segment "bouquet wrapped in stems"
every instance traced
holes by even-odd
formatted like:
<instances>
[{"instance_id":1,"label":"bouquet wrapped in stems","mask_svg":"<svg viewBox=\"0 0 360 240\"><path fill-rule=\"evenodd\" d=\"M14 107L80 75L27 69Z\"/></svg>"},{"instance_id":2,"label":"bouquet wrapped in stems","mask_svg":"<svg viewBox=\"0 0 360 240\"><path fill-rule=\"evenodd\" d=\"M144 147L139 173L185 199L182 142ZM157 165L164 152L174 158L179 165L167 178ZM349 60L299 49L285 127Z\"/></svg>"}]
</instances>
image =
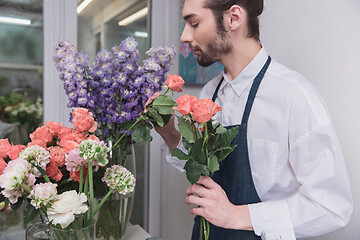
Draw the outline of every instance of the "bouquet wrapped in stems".
<instances>
[{"instance_id":1,"label":"bouquet wrapped in stems","mask_svg":"<svg viewBox=\"0 0 360 240\"><path fill-rule=\"evenodd\" d=\"M181 160L187 160L184 167L188 181L192 184L196 183L199 179L201 175L211 177L213 173L219 169L219 163L223 160L235 149L236 145L231 144L238 131L237 127L228 128L223 127L219 122L215 123L213 117L217 112L223 109L210 99L198 99L187 94L180 97L176 100L178 106L175 109L181 114L178 117L178 123L179 129L182 135L182 143L187 152L185 152L178 148L172 150L171 155ZM209 222L201 216L200 223L200 239L209 239L210 229Z\"/></svg>"}]
</instances>

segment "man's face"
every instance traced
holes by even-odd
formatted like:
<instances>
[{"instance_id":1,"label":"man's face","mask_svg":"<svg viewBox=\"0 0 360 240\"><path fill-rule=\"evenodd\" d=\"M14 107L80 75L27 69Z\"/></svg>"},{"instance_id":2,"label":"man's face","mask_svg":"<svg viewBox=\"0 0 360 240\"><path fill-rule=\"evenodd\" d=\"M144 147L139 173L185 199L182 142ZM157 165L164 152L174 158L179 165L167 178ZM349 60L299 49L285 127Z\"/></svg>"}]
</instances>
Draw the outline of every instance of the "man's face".
<instances>
[{"instance_id":1,"label":"man's face","mask_svg":"<svg viewBox=\"0 0 360 240\"><path fill-rule=\"evenodd\" d=\"M181 41L189 44L194 53L198 58L197 60L200 66L208 66L215 62L220 60L221 56L231 52L232 47L229 41L229 35L225 32L219 32L216 24L214 15L210 9L204 7L205 0L185 0L183 11L183 17L185 21L185 26L181 37Z\"/></svg>"}]
</instances>

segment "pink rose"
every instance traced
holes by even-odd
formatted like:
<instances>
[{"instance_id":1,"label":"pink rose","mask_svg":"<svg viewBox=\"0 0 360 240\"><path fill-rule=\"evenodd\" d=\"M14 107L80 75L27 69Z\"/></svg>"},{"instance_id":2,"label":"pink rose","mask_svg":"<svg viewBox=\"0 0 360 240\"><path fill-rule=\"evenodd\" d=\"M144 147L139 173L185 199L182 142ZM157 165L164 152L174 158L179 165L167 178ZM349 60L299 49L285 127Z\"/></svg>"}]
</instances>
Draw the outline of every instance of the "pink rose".
<instances>
[{"instance_id":1,"label":"pink rose","mask_svg":"<svg viewBox=\"0 0 360 240\"><path fill-rule=\"evenodd\" d=\"M97 128L97 123L94 119L91 112L90 113L87 109L81 108L75 108L72 113L73 114L73 118L72 122L75 128L79 131L83 132L87 131L90 132L94 132Z\"/></svg>"},{"instance_id":2,"label":"pink rose","mask_svg":"<svg viewBox=\"0 0 360 240\"><path fill-rule=\"evenodd\" d=\"M62 138L69 133L70 133L74 130L68 127L62 127L58 133L58 137L61 139Z\"/></svg>"},{"instance_id":3,"label":"pink rose","mask_svg":"<svg viewBox=\"0 0 360 240\"><path fill-rule=\"evenodd\" d=\"M46 123L45 121L45 126L49 128L51 133L53 136L54 137L58 137L58 134L62 128L62 124L61 122L47 121Z\"/></svg>"},{"instance_id":4,"label":"pink rose","mask_svg":"<svg viewBox=\"0 0 360 240\"><path fill-rule=\"evenodd\" d=\"M50 159L50 162L46 165L46 169L45 173L48 174L46 175L56 181L60 181L63 175L59 169L57 165L54 160Z\"/></svg>"},{"instance_id":5,"label":"pink rose","mask_svg":"<svg viewBox=\"0 0 360 240\"><path fill-rule=\"evenodd\" d=\"M30 137L32 141L36 140L40 140L44 142L47 144L53 141L53 136L50 129L48 128L49 127L44 126L37 128L31 135L30 133Z\"/></svg>"},{"instance_id":6,"label":"pink rose","mask_svg":"<svg viewBox=\"0 0 360 240\"><path fill-rule=\"evenodd\" d=\"M30 142L27 144L27 148L28 147L36 145L41 147L45 149L47 148L45 142L44 142L40 140L35 140Z\"/></svg>"},{"instance_id":7,"label":"pink rose","mask_svg":"<svg viewBox=\"0 0 360 240\"><path fill-rule=\"evenodd\" d=\"M90 140L100 141L100 139L94 135L93 134L91 135L85 139L87 140L91 139Z\"/></svg>"},{"instance_id":8,"label":"pink rose","mask_svg":"<svg viewBox=\"0 0 360 240\"><path fill-rule=\"evenodd\" d=\"M0 175L4 174L3 173L3 172L7 166L7 164L4 159L0 157Z\"/></svg>"},{"instance_id":9,"label":"pink rose","mask_svg":"<svg viewBox=\"0 0 360 240\"><path fill-rule=\"evenodd\" d=\"M22 152L25 148L26 150L26 146L22 145L13 145L12 147L11 145L11 149L7 152L7 154L11 160L16 160L14 159L18 158L20 152Z\"/></svg>"},{"instance_id":10,"label":"pink rose","mask_svg":"<svg viewBox=\"0 0 360 240\"><path fill-rule=\"evenodd\" d=\"M191 95L187 94L180 96L176 101L176 102L178 106L173 109L179 111L182 115L186 115L190 113L192 107L197 100L198 99L194 96L190 96Z\"/></svg>"},{"instance_id":11,"label":"pink rose","mask_svg":"<svg viewBox=\"0 0 360 240\"><path fill-rule=\"evenodd\" d=\"M64 153L67 153L74 149L79 147L79 143L78 143L74 141L68 140L66 141L61 141L61 146L62 146L64 151L66 152Z\"/></svg>"},{"instance_id":12,"label":"pink rose","mask_svg":"<svg viewBox=\"0 0 360 240\"><path fill-rule=\"evenodd\" d=\"M11 149L11 145L8 140L9 139L0 139L0 158L4 158L4 160L7 156L7 152Z\"/></svg>"},{"instance_id":13,"label":"pink rose","mask_svg":"<svg viewBox=\"0 0 360 240\"><path fill-rule=\"evenodd\" d=\"M51 147L48 149L50 152L50 162L52 159L56 163L58 167L61 167L65 165L65 152L62 148L58 146L53 146L55 147Z\"/></svg>"},{"instance_id":14,"label":"pink rose","mask_svg":"<svg viewBox=\"0 0 360 240\"><path fill-rule=\"evenodd\" d=\"M73 141L79 143L80 143L85 140L85 139L87 135L83 132L78 131L74 130L72 130L72 131L65 134L62 134L60 139L62 140L60 141Z\"/></svg>"},{"instance_id":15,"label":"pink rose","mask_svg":"<svg viewBox=\"0 0 360 240\"><path fill-rule=\"evenodd\" d=\"M192 107L191 114L194 119L199 123L204 123L208 121L212 118L212 116L216 114L217 112L222 110L222 108L220 107L214 102L210 99L198 99L194 104Z\"/></svg>"},{"instance_id":16,"label":"pink rose","mask_svg":"<svg viewBox=\"0 0 360 240\"><path fill-rule=\"evenodd\" d=\"M184 81L181 76L175 74L173 75L168 74L168 77L166 81L166 85L169 86L167 87L173 91L177 92L181 92L184 91L180 88L183 86L184 82Z\"/></svg>"}]
</instances>

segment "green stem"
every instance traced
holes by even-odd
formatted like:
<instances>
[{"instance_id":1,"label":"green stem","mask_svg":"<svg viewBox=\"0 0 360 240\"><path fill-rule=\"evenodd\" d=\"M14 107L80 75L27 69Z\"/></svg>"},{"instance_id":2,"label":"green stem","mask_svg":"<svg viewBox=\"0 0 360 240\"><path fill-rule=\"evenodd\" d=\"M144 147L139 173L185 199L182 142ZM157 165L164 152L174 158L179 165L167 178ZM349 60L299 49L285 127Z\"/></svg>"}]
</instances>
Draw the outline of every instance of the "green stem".
<instances>
[{"instance_id":1,"label":"green stem","mask_svg":"<svg viewBox=\"0 0 360 240\"><path fill-rule=\"evenodd\" d=\"M207 167L209 167L209 163L208 150L206 146L207 146L208 136L208 130L207 123L205 123L204 130L205 128L205 133L203 146L204 148L206 159L206 163Z\"/></svg>"},{"instance_id":2,"label":"green stem","mask_svg":"<svg viewBox=\"0 0 360 240\"><path fill-rule=\"evenodd\" d=\"M92 224L93 222L93 218L94 214L93 211L94 203L94 199L93 182L92 160L91 162L90 160L88 168L89 182L90 199L90 216L89 223Z\"/></svg>"},{"instance_id":3,"label":"green stem","mask_svg":"<svg viewBox=\"0 0 360 240\"><path fill-rule=\"evenodd\" d=\"M88 192L89 180L89 173L88 173L85 180L84 193L87 197L88 196ZM84 221L84 225L82 226L87 226L87 222L88 212L87 212L83 215L85 216Z\"/></svg>"},{"instance_id":4,"label":"green stem","mask_svg":"<svg viewBox=\"0 0 360 240\"><path fill-rule=\"evenodd\" d=\"M25 184L23 183L20 184L20 186L27 192L25 193L30 193L30 192L32 189Z\"/></svg>"},{"instance_id":5,"label":"green stem","mask_svg":"<svg viewBox=\"0 0 360 240\"><path fill-rule=\"evenodd\" d=\"M89 181L89 172L86 177L85 182L84 191L85 195L88 195Z\"/></svg>"},{"instance_id":6,"label":"green stem","mask_svg":"<svg viewBox=\"0 0 360 240\"><path fill-rule=\"evenodd\" d=\"M114 149L114 148L126 135L131 129L143 119L141 116L140 118L138 118L134 124L132 124L130 128L122 135L112 147L110 150L110 151Z\"/></svg>"},{"instance_id":7,"label":"green stem","mask_svg":"<svg viewBox=\"0 0 360 240\"><path fill-rule=\"evenodd\" d=\"M113 192L115 190L111 189L105 196L101 201L96 208L94 212L94 215L98 212L102 205L103 205Z\"/></svg>"},{"instance_id":8,"label":"green stem","mask_svg":"<svg viewBox=\"0 0 360 240\"><path fill-rule=\"evenodd\" d=\"M79 193L82 193L83 189L83 164L80 168L80 176L79 189Z\"/></svg>"},{"instance_id":9,"label":"green stem","mask_svg":"<svg viewBox=\"0 0 360 240\"><path fill-rule=\"evenodd\" d=\"M167 88L163 94L160 95L165 96L169 91L173 91L169 88Z\"/></svg>"},{"instance_id":10,"label":"green stem","mask_svg":"<svg viewBox=\"0 0 360 240\"><path fill-rule=\"evenodd\" d=\"M31 161L31 164L38 169L44 178L46 182L50 182L50 181L44 170L39 166L37 164L36 165L34 161Z\"/></svg>"}]
</instances>

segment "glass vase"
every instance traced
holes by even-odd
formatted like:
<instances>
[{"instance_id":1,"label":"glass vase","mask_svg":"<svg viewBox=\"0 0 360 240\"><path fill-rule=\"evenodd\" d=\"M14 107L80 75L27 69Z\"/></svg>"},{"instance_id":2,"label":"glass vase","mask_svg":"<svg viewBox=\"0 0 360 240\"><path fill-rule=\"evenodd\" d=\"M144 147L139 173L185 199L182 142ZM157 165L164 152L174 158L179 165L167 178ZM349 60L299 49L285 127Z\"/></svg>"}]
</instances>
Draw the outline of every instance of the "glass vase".
<instances>
[{"instance_id":1,"label":"glass vase","mask_svg":"<svg viewBox=\"0 0 360 240\"><path fill-rule=\"evenodd\" d=\"M26 230L26 240L49 240L51 236L50 228L49 225L41 222L33 224L31 224Z\"/></svg>"},{"instance_id":2,"label":"glass vase","mask_svg":"<svg viewBox=\"0 0 360 240\"><path fill-rule=\"evenodd\" d=\"M134 201L134 192L130 194L125 196L118 193L114 192L101 207L96 217L96 239L103 240L118 240L122 239L125 234L126 229L129 223L132 212ZM136 173L135 152L134 147L135 146L131 145L131 153L126 157L126 161L121 163L120 160L123 159L120 155L121 155L121 151L116 151L116 149L111 152L108 167L114 164L124 165L136 178ZM111 143L109 143L109 147L111 147ZM99 201L102 199L100 197Z\"/></svg>"},{"instance_id":3,"label":"glass vase","mask_svg":"<svg viewBox=\"0 0 360 240\"><path fill-rule=\"evenodd\" d=\"M84 227L77 229L59 229L52 226L50 226L51 232L51 240L95 240L95 228L93 223L92 225L85 227Z\"/></svg>"}]
</instances>

